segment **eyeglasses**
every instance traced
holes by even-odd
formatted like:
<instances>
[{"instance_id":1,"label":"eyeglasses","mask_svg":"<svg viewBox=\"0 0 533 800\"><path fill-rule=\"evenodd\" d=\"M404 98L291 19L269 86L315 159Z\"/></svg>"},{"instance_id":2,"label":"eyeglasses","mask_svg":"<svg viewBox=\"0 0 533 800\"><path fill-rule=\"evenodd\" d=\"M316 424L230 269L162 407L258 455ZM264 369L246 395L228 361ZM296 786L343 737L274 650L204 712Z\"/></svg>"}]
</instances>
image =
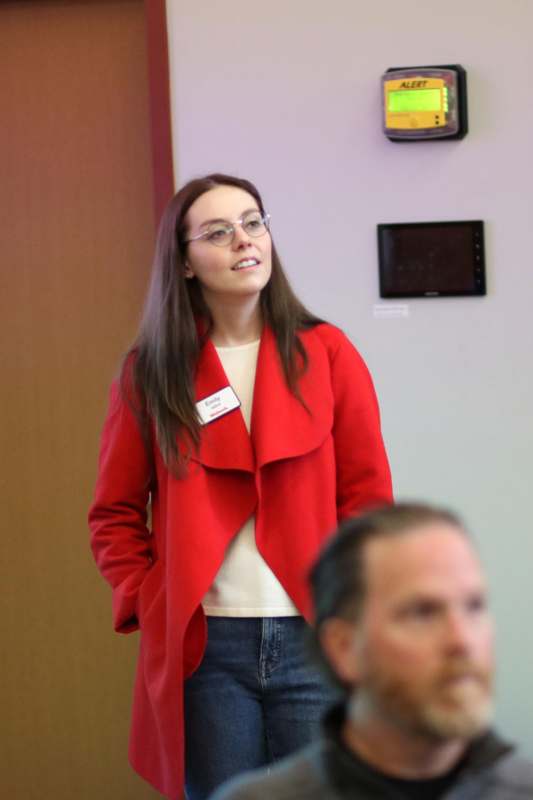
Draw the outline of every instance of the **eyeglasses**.
<instances>
[{"instance_id":1,"label":"eyeglasses","mask_svg":"<svg viewBox=\"0 0 533 800\"><path fill-rule=\"evenodd\" d=\"M210 224L205 231L185 241L184 244L198 240L204 239L209 243L221 247L229 246L233 241L235 236L236 225L240 225L245 233L252 237L260 237L269 231L270 215L257 210L251 210L234 222L217 221Z\"/></svg>"}]
</instances>

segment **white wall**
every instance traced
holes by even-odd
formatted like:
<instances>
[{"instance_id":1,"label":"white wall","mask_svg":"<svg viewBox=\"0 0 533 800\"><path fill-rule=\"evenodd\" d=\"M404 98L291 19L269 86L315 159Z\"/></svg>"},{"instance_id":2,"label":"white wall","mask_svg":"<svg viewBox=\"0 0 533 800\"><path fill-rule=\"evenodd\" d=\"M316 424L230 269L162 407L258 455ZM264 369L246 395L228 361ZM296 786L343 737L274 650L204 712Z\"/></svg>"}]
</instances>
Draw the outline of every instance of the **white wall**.
<instances>
[{"instance_id":1,"label":"white wall","mask_svg":"<svg viewBox=\"0 0 533 800\"><path fill-rule=\"evenodd\" d=\"M527 235L531 230L533 171L532 147L533 103L526 79L533 74L533 2L529 0L446 0L412 3L290 0L253 4L239 0L193 4L168 0L175 166L179 181L214 170L239 174L257 183L272 214L274 237L296 291L315 312L342 326L360 348L373 372L381 403L384 429L398 498L421 498L447 503L462 512L478 537L493 589L493 601L499 632L499 726L533 755L533 639L531 573L533 565L533 534L530 514L533 388L533 326L530 319L533 296L533 263ZM484 218L485 222L489 296L483 298L409 300L407 319L374 319L373 306L379 302L375 232L376 222ZM470 131L464 141L399 145L387 141L381 131L379 75L389 66L460 63L467 69Z\"/></svg>"}]
</instances>

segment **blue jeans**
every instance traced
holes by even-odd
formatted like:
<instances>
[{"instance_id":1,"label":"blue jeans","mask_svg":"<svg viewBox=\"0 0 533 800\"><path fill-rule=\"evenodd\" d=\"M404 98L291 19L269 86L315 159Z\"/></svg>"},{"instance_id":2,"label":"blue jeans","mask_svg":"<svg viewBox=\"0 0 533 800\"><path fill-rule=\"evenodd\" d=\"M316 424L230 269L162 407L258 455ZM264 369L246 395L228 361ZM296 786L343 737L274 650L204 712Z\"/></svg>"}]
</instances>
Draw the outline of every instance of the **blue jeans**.
<instances>
[{"instance_id":1,"label":"blue jeans","mask_svg":"<svg viewBox=\"0 0 533 800\"><path fill-rule=\"evenodd\" d=\"M272 763L308 743L313 736L325 708L332 702L334 695L316 669L307 663L304 642L306 622L300 617L248 618L208 617L208 640L204 658L199 668L185 683L186 782L187 800L205 800L215 788L229 778L242 772Z\"/></svg>"}]
</instances>

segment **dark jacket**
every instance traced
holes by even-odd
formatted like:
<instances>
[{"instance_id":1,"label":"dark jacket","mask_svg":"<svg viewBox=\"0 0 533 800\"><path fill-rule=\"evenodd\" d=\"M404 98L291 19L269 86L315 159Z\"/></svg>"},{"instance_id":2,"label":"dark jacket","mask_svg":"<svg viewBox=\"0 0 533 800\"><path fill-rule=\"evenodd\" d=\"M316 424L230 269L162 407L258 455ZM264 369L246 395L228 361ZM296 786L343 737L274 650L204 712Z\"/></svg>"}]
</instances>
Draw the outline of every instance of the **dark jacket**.
<instances>
[{"instance_id":1,"label":"dark jacket","mask_svg":"<svg viewBox=\"0 0 533 800\"><path fill-rule=\"evenodd\" d=\"M323 737L295 755L281 762L269 772L265 769L234 779L215 793L210 800L407 800L408 796L350 754L340 743L339 733L341 713L335 708L325 721ZM490 732L473 742L448 788L438 796L440 800L524 800L533 798L533 763L515 755L513 747L500 739L496 734Z\"/></svg>"}]
</instances>

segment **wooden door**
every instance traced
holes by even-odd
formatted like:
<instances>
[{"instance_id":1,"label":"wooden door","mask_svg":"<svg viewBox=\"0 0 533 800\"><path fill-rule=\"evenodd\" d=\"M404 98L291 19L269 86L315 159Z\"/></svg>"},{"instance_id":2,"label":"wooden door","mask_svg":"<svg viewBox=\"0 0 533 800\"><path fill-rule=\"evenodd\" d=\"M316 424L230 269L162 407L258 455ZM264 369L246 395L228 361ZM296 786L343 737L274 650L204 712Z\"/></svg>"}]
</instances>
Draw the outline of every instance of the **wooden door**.
<instances>
[{"instance_id":1,"label":"wooden door","mask_svg":"<svg viewBox=\"0 0 533 800\"><path fill-rule=\"evenodd\" d=\"M98 439L106 404L107 388L121 356L135 332L150 267L154 237L153 193L145 9L141 0L66 2L33 1L0 3L0 94L2 105L0 132L0 370L1 382L0 469L2 577L1 731L0 782L3 797L27 800L132 800L159 796L132 772L127 762L127 741L137 636L120 637L112 632L109 591L96 571L89 550L86 517L95 478Z\"/></svg>"}]
</instances>

